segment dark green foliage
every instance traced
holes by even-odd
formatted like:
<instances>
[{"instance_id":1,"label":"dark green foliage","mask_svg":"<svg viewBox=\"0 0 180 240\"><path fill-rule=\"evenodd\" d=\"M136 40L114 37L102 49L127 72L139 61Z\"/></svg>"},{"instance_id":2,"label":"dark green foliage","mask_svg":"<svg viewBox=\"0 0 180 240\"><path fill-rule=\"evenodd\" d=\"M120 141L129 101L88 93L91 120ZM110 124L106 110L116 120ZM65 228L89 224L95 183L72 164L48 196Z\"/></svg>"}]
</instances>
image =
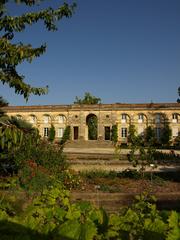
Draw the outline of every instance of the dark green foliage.
<instances>
[{"instance_id":1,"label":"dark green foliage","mask_svg":"<svg viewBox=\"0 0 180 240\"><path fill-rule=\"evenodd\" d=\"M87 120L88 130L88 139L91 140L97 140L97 127L98 129L97 121L97 117L94 115L89 115L89 116Z\"/></svg>"},{"instance_id":2,"label":"dark green foliage","mask_svg":"<svg viewBox=\"0 0 180 240\"><path fill-rule=\"evenodd\" d=\"M92 93L86 92L85 91L84 98L82 99L76 96L74 103L75 104L99 104L101 103L101 99L96 97L92 95L90 94Z\"/></svg>"},{"instance_id":3,"label":"dark green foliage","mask_svg":"<svg viewBox=\"0 0 180 240\"><path fill-rule=\"evenodd\" d=\"M128 159L132 164L135 167L140 166L140 172L142 173L142 177L144 177L144 174L146 167L152 165L150 164L154 164L154 166L156 166L154 155L156 151L154 147L154 141L152 129L151 130L150 126L146 132L146 135L145 140L146 138L145 144L146 142L146 149L144 146L144 140L142 136L137 136L137 134L134 126L132 125L131 124L128 138L131 144L130 147L130 152L128 155Z\"/></svg>"},{"instance_id":4,"label":"dark green foliage","mask_svg":"<svg viewBox=\"0 0 180 240\"><path fill-rule=\"evenodd\" d=\"M24 14L20 16L15 16L15 17L8 15L8 12L6 8L6 4L8 4L9 0L5 0L0 2L0 29L1 33L0 42L0 80L3 84L7 83L10 87L15 89L15 93L23 95L26 100L27 100L30 94L40 95L47 93L48 88L42 88L34 87L24 82L24 76L17 72L17 66L25 61L31 62L33 59L38 57L43 54L46 50L46 45L42 45L37 48L33 48L30 44L26 45L22 43L15 43L14 38L16 32L20 32L25 31L26 27L41 21L44 23L46 30L53 31L57 30L56 21L58 21L65 17L67 18L71 17L73 12L76 5L75 4L69 5L65 3L57 9L49 8L42 10L38 12L29 12ZM17 0L16 3L24 3L29 6L40 3L42 1L26 0Z\"/></svg>"},{"instance_id":5,"label":"dark green foliage","mask_svg":"<svg viewBox=\"0 0 180 240\"><path fill-rule=\"evenodd\" d=\"M114 214L108 215L102 208L98 209L94 207L89 203L85 202L80 202L72 205L69 200L69 194L60 183L56 183L46 189L45 189L29 203L27 208L22 209L22 211L18 212L9 205L6 198L6 206L0 208L0 219L1 223L0 231L2 239L49 239L54 240L58 239L69 240L96 240L114 240L118 239L129 240L137 240L141 239L152 240L176 240L180 239L180 230L179 226L180 222L180 217L179 213L174 211L170 212L160 212L156 209L155 198L145 194L136 197L134 204L130 207L123 209L120 214Z\"/></svg>"},{"instance_id":6,"label":"dark green foliage","mask_svg":"<svg viewBox=\"0 0 180 240\"><path fill-rule=\"evenodd\" d=\"M173 143L176 148L180 149L180 132L179 132L177 137L175 138Z\"/></svg>"},{"instance_id":7,"label":"dark green foliage","mask_svg":"<svg viewBox=\"0 0 180 240\"><path fill-rule=\"evenodd\" d=\"M131 145L143 145L143 138L141 136L137 136L137 132L135 127L134 125L130 125L129 127L128 136L128 144Z\"/></svg>"},{"instance_id":8,"label":"dark green foliage","mask_svg":"<svg viewBox=\"0 0 180 240\"><path fill-rule=\"evenodd\" d=\"M69 139L70 141L71 131L71 127L69 126L68 125L65 129L62 139L60 141L60 145L62 145L63 146Z\"/></svg>"},{"instance_id":9,"label":"dark green foliage","mask_svg":"<svg viewBox=\"0 0 180 240\"><path fill-rule=\"evenodd\" d=\"M2 119L4 120L0 122L0 173L3 174L7 174L12 173L17 170L17 165L15 160L16 154L20 152L20 148L23 147L27 148L33 146L31 145L36 146L40 138L38 130L34 128L32 128L32 125L22 120L13 117L11 118L7 117ZM27 154L27 152L24 153Z\"/></svg>"},{"instance_id":10,"label":"dark green foliage","mask_svg":"<svg viewBox=\"0 0 180 240\"><path fill-rule=\"evenodd\" d=\"M4 99L2 98L4 97L0 96L0 118L5 115L5 113L3 109L1 108L8 106L8 102Z\"/></svg>"},{"instance_id":11,"label":"dark green foliage","mask_svg":"<svg viewBox=\"0 0 180 240\"><path fill-rule=\"evenodd\" d=\"M155 145L156 141L155 133L154 129L150 126L148 126L145 131L144 139L145 145L146 146L150 144L151 145Z\"/></svg>"},{"instance_id":12,"label":"dark green foliage","mask_svg":"<svg viewBox=\"0 0 180 240\"><path fill-rule=\"evenodd\" d=\"M111 131L111 141L115 144L116 144L118 140L118 136L117 125L113 125Z\"/></svg>"},{"instance_id":13,"label":"dark green foliage","mask_svg":"<svg viewBox=\"0 0 180 240\"><path fill-rule=\"evenodd\" d=\"M0 97L0 108L3 107L8 106L8 102L1 96Z\"/></svg>"},{"instance_id":14,"label":"dark green foliage","mask_svg":"<svg viewBox=\"0 0 180 240\"><path fill-rule=\"evenodd\" d=\"M178 94L180 97L180 86L178 89ZM180 99L178 97L177 102L178 103L180 103Z\"/></svg>"},{"instance_id":15,"label":"dark green foliage","mask_svg":"<svg viewBox=\"0 0 180 240\"><path fill-rule=\"evenodd\" d=\"M55 128L53 124L52 124L50 129L49 134L48 140L52 143L54 141L55 137Z\"/></svg>"},{"instance_id":16,"label":"dark green foliage","mask_svg":"<svg viewBox=\"0 0 180 240\"><path fill-rule=\"evenodd\" d=\"M46 235L45 234L41 234L37 231L39 230L34 230L24 226L20 223L15 223L7 220L4 220L0 221L0 227L1 239L4 240L36 240L34 239L42 240L46 240L48 239Z\"/></svg>"},{"instance_id":17,"label":"dark green foliage","mask_svg":"<svg viewBox=\"0 0 180 240\"><path fill-rule=\"evenodd\" d=\"M160 139L160 143L164 146L169 146L170 144L170 142L172 134L172 130L170 128L168 124L166 124L162 130L161 136Z\"/></svg>"},{"instance_id":18,"label":"dark green foliage","mask_svg":"<svg viewBox=\"0 0 180 240\"><path fill-rule=\"evenodd\" d=\"M168 153L166 152L156 151L154 154L154 159L158 160L160 162L169 163L180 162L180 154L176 154L173 150Z\"/></svg>"},{"instance_id":19,"label":"dark green foliage","mask_svg":"<svg viewBox=\"0 0 180 240\"><path fill-rule=\"evenodd\" d=\"M63 174L63 171L67 169L68 165L65 157L63 153L63 149L61 147L50 144L45 141L41 141L36 145L23 145L14 157L14 161L18 170L18 174L20 181L21 185L27 189L41 189L43 188L56 178L61 178L61 174Z\"/></svg>"}]
</instances>

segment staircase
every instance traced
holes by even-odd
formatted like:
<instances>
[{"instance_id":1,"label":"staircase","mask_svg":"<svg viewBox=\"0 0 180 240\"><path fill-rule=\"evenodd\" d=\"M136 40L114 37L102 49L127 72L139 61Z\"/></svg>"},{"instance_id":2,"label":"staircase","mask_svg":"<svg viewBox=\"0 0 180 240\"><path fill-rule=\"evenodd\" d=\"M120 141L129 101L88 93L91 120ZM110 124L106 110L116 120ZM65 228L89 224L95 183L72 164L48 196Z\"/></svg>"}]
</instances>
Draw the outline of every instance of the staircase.
<instances>
[{"instance_id":1,"label":"staircase","mask_svg":"<svg viewBox=\"0 0 180 240\"><path fill-rule=\"evenodd\" d=\"M94 140L90 141L86 141L78 140L79 141L68 142L65 147L64 150L65 155L67 160L70 164L70 168L78 171L97 170L119 170L119 168L123 169L127 168L127 164L129 165L128 161L127 160L127 154L125 153L122 154L116 153L115 149L111 141L98 141Z\"/></svg>"},{"instance_id":2,"label":"staircase","mask_svg":"<svg viewBox=\"0 0 180 240\"><path fill-rule=\"evenodd\" d=\"M112 141L98 140L86 140L88 141L82 140L72 140L74 141L70 141L66 144L66 148L114 148Z\"/></svg>"}]
</instances>

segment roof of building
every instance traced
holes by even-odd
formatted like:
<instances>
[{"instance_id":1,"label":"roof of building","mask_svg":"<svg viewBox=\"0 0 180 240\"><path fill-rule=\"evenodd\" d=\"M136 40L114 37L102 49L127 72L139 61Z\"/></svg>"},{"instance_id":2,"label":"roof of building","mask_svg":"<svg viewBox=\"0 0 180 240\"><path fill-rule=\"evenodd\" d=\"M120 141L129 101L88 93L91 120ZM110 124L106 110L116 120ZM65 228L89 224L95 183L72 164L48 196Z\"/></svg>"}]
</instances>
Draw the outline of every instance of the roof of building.
<instances>
[{"instance_id":1,"label":"roof of building","mask_svg":"<svg viewBox=\"0 0 180 240\"><path fill-rule=\"evenodd\" d=\"M123 103L105 104L101 104L89 105L85 104L79 105L80 104L64 105L42 105L22 106L12 106L4 107L3 109L8 112L13 112L18 111L22 112L31 111L36 111L40 112L47 111L64 111L73 110L77 111L82 110L126 110L145 109L157 110L164 109L176 109L180 110L180 103L154 103L150 102L152 103L137 103L133 104L127 103Z\"/></svg>"}]
</instances>

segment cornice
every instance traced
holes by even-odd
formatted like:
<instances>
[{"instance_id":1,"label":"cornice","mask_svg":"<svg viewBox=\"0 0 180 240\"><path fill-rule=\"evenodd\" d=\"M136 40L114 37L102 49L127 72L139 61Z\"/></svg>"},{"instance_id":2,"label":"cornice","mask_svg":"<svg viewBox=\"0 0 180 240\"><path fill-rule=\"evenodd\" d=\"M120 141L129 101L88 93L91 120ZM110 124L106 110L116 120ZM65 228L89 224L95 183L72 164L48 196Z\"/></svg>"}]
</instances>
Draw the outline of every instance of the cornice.
<instances>
[{"instance_id":1,"label":"cornice","mask_svg":"<svg viewBox=\"0 0 180 240\"><path fill-rule=\"evenodd\" d=\"M32 112L45 112L70 111L88 111L107 110L111 111L132 110L150 110L148 111L157 110L165 110L169 109L169 110L173 109L180 110L180 103L137 103L133 104L127 103L116 103L112 104L102 104L90 105L84 104L80 105L76 104L68 105L42 105L22 106L12 106L4 107L3 109L7 112L27 112L25 111Z\"/></svg>"}]
</instances>

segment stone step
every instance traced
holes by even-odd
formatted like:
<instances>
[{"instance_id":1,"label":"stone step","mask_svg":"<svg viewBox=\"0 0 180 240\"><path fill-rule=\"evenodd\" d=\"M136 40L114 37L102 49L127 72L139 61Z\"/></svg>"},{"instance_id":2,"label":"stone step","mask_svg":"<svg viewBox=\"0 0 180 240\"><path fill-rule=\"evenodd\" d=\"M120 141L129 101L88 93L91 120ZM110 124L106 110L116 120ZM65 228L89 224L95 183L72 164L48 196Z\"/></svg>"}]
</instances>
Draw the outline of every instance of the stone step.
<instances>
[{"instance_id":1,"label":"stone step","mask_svg":"<svg viewBox=\"0 0 180 240\"><path fill-rule=\"evenodd\" d=\"M95 148L93 147L104 148L109 147L113 148L113 144L112 141L106 141L90 140L86 140L88 141L82 140L72 140L74 141L69 141L66 143L66 147L69 148Z\"/></svg>"},{"instance_id":2,"label":"stone step","mask_svg":"<svg viewBox=\"0 0 180 240\"><path fill-rule=\"evenodd\" d=\"M65 152L67 160L72 161L101 161L120 160L120 161L124 160L128 160L127 155L125 154L120 155L116 154L109 154L97 153L99 154L95 153L76 153L70 152L72 153Z\"/></svg>"},{"instance_id":3,"label":"stone step","mask_svg":"<svg viewBox=\"0 0 180 240\"><path fill-rule=\"evenodd\" d=\"M133 202L134 198L137 194L123 193L106 193L98 192L96 189L96 192L71 192L70 198L71 202L86 201L90 202L97 207L102 207L108 211L109 213L118 212L122 207L126 206L130 206ZM180 209L179 200L180 202L180 193L178 192L172 192L170 193L156 193L155 195L157 199L157 205L158 209L168 209L166 210Z\"/></svg>"},{"instance_id":4,"label":"stone step","mask_svg":"<svg viewBox=\"0 0 180 240\"><path fill-rule=\"evenodd\" d=\"M87 160L87 159L85 160L68 160L68 164L69 163L73 165L98 165L96 166L103 165L129 165L127 164L131 165L133 165L128 163L130 162L123 160L102 160L100 161L96 159Z\"/></svg>"}]
</instances>

